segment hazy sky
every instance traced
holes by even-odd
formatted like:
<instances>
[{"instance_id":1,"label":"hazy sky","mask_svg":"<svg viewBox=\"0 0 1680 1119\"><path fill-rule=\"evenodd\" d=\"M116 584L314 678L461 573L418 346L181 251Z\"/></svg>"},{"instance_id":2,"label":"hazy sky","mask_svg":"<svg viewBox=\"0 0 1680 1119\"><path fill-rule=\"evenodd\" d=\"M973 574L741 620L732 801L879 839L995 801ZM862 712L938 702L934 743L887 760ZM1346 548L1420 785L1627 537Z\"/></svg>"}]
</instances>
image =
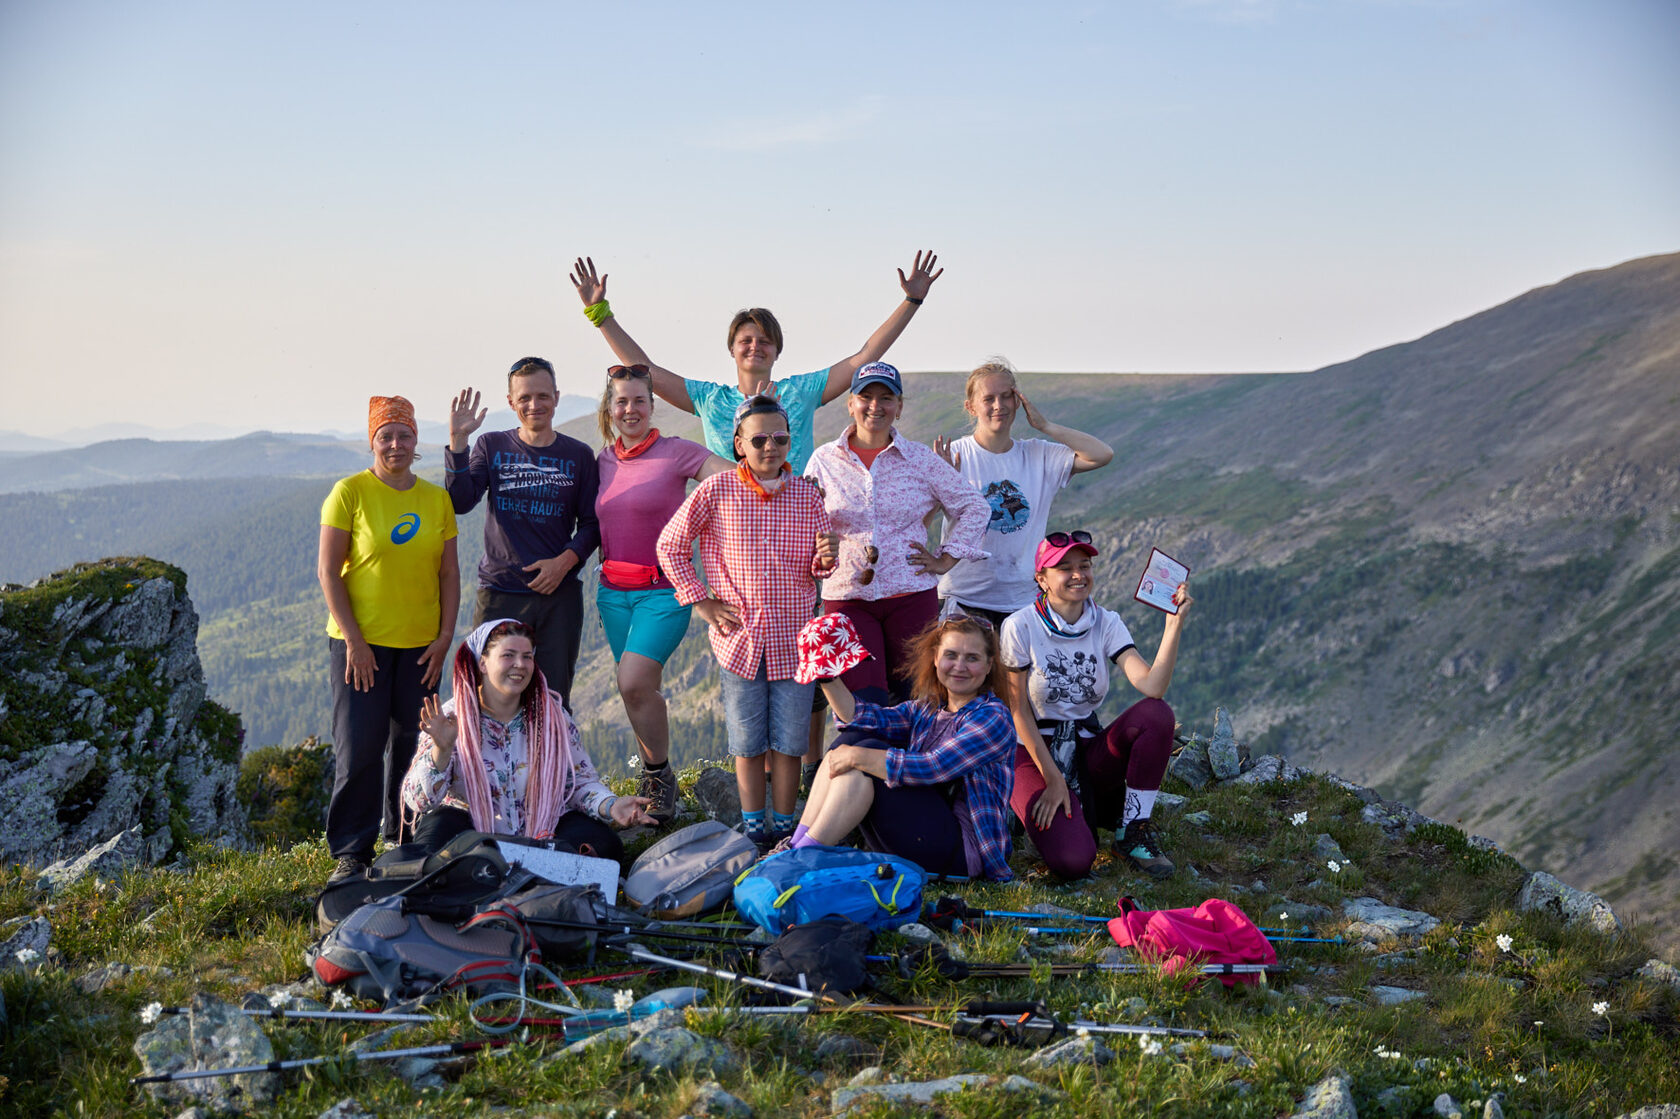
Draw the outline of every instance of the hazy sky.
<instances>
[{"instance_id":1,"label":"hazy sky","mask_svg":"<svg viewBox=\"0 0 1680 1119\"><path fill-rule=\"evenodd\" d=\"M564 276L572 256L593 254L622 322L659 362L693 376L732 379L722 334L732 311L755 303L775 308L789 336L782 373L814 369L853 352L899 299L894 270L931 245L949 268L891 357L906 369L964 369L997 352L1034 371L1307 370L1418 335L1567 274L1680 247L1680 10L1672 1L1139 0L1112 4L641 4L3 0L0 20L0 427L45 434L113 420L306 430L360 428L368 394L402 392L436 420L464 382L497 391L509 360L547 354L562 369L562 391L596 392L609 359Z\"/></svg>"}]
</instances>

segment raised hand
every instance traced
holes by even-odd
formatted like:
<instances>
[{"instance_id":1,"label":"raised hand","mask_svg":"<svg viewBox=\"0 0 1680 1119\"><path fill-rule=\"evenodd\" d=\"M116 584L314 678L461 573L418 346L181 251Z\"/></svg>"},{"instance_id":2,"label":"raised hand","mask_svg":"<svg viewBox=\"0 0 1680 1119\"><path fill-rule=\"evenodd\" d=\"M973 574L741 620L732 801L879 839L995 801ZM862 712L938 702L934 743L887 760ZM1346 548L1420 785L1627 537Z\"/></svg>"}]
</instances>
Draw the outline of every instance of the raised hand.
<instances>
[{"instance_id":1,"label":"raised hand","mask_svg":"<svg viewBox=\"0 0 1680 1119\"><path fill-rule=\"evenodd\" d=\"M569 276L586 308L605 299L607 274L598 274L591 258L578 258Z\"/></svg>"},{"instance_id":2,"label":"raised hand","mask_svg":"<svg viewBox=\"0 0 1680 1119\"><path fill-rule=\"evenodd\" d=\"M488 408L481 408L481 394L476 390L465 388L452 399L449 423L450 438L452 446L458 438L463 442L482 425L487 415Z\"/></svg>"},{"instance_id":3,"label":"raised hand","mask_svg":"<svg viewBox=\"0 0 1680 1119\"><path fill-rule=\"evenodd\" d=\"M751 395L763 396L779 403L779 387L769 380L764 380L757 383Z\"/></svg>"},{"instance_id":4,"label":"raised hand","mask_svg":"<svg viewBox=\"0 0 1680 1119\"><path fill-rule=\"evenodd\" d=\"M937 261L937 255L930 250L917 252L911 273L908 277L902 269L897 269L899 281L906 297L919 301L925 298L932 284L944 272L942 267L936 272L932 271Z\"/></svg>"},{"instance_id":5,"label":"raised hand","mask_svg":"<svg viewBox=\"0 0 1680 1119\"><path fill-rule=\"evenodd\" d=\"M1047 420L1031 403L1017 385L1016 392L1016 397L1031 427L1042 432L1046 430Z\"/></svg>"},{"instance_id":6,"label":"raised hand","mask_svg":"<svg viewBox=\"0 0 1680 1119\"><path fill-rule=\"evenodd\" d=\"M1168 621L1182 621L1194 601L1189 592L1187 583L1180 583L1171 598L1178 607L1178 613L1166 616Z\"/></svg>"},{"instance_id":7,"label":"raised hand","mask_svg":"<svg viewBox=\"0 0 1680 1119\"><path fill-rule=\"evenodd\" d=\"M443 713L440 699L435 694L427 697L422 704L420 714L419 729L430 737L437 745L444 759L453 752L457 736L458 727L456 716Z\"/></svg>"},{"instance_id":8,"label":"raised hand","mask_svg":"<svg viewBox=\"0 0 1680 1119\"><path fill-rule=\"evenodd\" d=\"M953 442L949 437L941 436L936 436L933 441L932 447L940 457L955 469L960 469L960 452L953 449Z\"/></svg>"}]
</instances>

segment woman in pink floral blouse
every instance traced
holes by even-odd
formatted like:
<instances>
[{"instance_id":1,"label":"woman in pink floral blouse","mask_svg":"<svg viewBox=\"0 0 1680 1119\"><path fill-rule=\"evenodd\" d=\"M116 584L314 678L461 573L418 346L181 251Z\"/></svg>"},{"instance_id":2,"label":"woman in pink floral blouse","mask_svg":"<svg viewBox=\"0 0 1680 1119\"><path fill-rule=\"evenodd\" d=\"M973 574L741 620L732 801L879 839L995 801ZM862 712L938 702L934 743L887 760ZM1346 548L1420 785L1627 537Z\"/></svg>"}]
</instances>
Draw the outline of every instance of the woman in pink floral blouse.
<instances>
[{"instance_id":1,"label":"woman in pink floral blouse","mask_svg":"<svg viewBox=\"0 0 1680 1119\"><path fill-rule=\"evenodd\" d=\"M440 705L434 694L422 705L419 744L401 789L404 808L417 817L412 842L430 853L465 830L563 840L582 853L618 860L624 848L612 829L653 822L647 813L648 797L617 797L600 779L564 708L536 665L531 628L515 619L500 619L480 624L458 649L453 665L453 697Z\"/></svg>"},{"instance_id":2,"label":"woman in pink floral blouse","mask_svg":"<svg viewBox=\"0 0 1680 1119\"><path fill-rule=\"evenodd\" d=\"M900 371L883 361L860 366L853 378L848 407L852 422L837 439L816 449L807 470L824 490L826 508L842 543L836 573L824 583L823 613L845 612L872 656L842 677L851 693L872 703L898 702L908 697L909 644L938 617L937 578L961 559L979 559L990 509L976 490L930 448L900 436L894 425L903 408ZM942 508L952 526L936 553L928 551L927 517Z\"/></svg>"}]
</instances>

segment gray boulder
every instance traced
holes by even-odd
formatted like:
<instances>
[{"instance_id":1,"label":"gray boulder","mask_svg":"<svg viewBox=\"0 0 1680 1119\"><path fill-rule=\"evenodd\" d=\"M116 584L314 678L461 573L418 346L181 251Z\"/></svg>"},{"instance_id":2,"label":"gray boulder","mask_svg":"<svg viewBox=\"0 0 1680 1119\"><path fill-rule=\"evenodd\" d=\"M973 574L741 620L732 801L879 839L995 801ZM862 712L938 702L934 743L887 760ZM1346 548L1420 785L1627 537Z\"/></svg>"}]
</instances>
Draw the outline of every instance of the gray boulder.
<instances>
[{"instance_id":1,"label":"gray boulder","mask_svg":"<svg viewBox=\"0 0 1680 1119\"><path fill-rule=\"evenodd\" d=\"M1060 1065L1077 1064L1106 1065L1114 1059L1115 1053L1094 1036L1070 1038L1050 1047L1037 1051L1028 1057L1025 1063L1038 1068L1048 1068Z\"/></svg>"},{"instance_id":2,"label":"gray boulder","mask_svg":"<svg viewBox=\"0 0 1680 1119\"><path fill-rule=\"evenodd\" d=\"M1462 1109L1449 1093L1440 1093L1433 1102L1432 1109L1435 1115L1443 1119L1463 1119Z\"/></svg>"},{"instance_id":3,"label":"gray boulder","mask_svg":"<svg viewBox=\"0 0 1680 1119\"><path fill-rule=\"evenodd\" d=\"M1213 773L1209 761L1207 745L1193 734L1174 756L1169 764L1168 773L1182 781L1193 789L1203 789L1213 781Z\"/></svg>"},{"instance_id":4,"label":"gray boulder","mask_svg":"<svg viewBox=\"0 0 1680 1119\"><path fill-rule=\"evenodd\" d=\"M702 1070L716 1076L734 1074L741 1066L740 1059L731 1048L723 1042L701 1036L683 1027L655 1029L632 1042L625 1052L626 1057L653 1071L678 1072Z\"/></svg>"},{"instance_id":5,"label":"gray boulder","mask_svg":"<svg viewBox=\"0 0 1680 1119\"><path fill-rule=\"evenodd\" d=\"M1636 971L1636 975L1652 982L1673 987L1680 988L1680 970L1663 961L1654 958L1649 960Z\"/></svg>"},{"instance_id":6,"label":"gray boulder","mask_svg":"<svg viewBox=\"0 0 1680 1119\"><path fill-rule=\"evenodd\" d=\"M43 871L37 888L52 893L67 888L91 874L103 878L113 878L130 868L141 864L147 851L147 843L140 827L132 827L87 851L78 858L56 862Z\"/></svg>"},{"instance_id":7,"label":"gray boulder","mask_svg":"<svg viewBox=\"0 0 1680 1119\"><path fill-rule=\"evenodd\" d=\"M259 1026L233 1006L205 993L193 995L187 1015L164 1016L152 1030L137 1037L133 1050L141 1060L143 1075L266 1064L275 1059L273 1047ZM271 1101L280 1085L278 1073L262 1072L145 1085L155 1098L174 1103L203 1103L217 1110L239 1111Z\"/></svg>"},{"instance_id":8,"label":"gray boulder","mask_svg":"<svg viewBox=\"0 0 1680 1119\"><path fill-rule=\"evenodd\" d=\"M725 769L708 767L703 769L693 788L692 795L702 814L732 827L738 826L742 819L737 781L733 772Z\"/></svg>"},{"instance_id":9,"label":"gray boulder","mask_svg":"<svg viewBox=\"0 0 1680 1119\"><path fill-rule=\"evenodd\" d=\"M1255 761L1252 767L1229 782L1234 785L1256 785L1274 782L1291 782L1301 779L1302 771L1286 762L1283 758L1277 755L1264 755Z\"/></svg>"},{"instance_id":10,"label":"gray boulder","mask_svg":"<svg viewBox=\"0 0 1680 1119\"><path fill-rule=\"evenodd\" d=\"M1568 886L1549 874L1537 871L1530 874L1519 893L1516 904L1519 912L1541 911L1551 913L1570 925L1585 924L1607 934L1620 932L1623 926L1610 905L1597 895Z\"/></svg>"},{"instance_id":11,"label":"gray boulder","mask_svg":"<svg viewBox=\"0 0 1680 1119\"><path fill-rule=\"evenodd\" d=\"M731 1094L715 1081L708 1081L700 1085L690 1113L696 1116L721 1117L728 1119L749 1119L753 1114L753 1109L743 1101Z\"/></svg>"},{"instance_id":12,"label":"gray boulder","mask_svg":"<svg viewBox=\"0 0 1680 1119\"><path fill-rule=\"evenodd\" d=\"M320 1113L319 1119L374 1119L375 1113L368 1110L353 1098L348 1097L335 1103Z\"/></svg>"},{"instance_id":13,"label":"gray boulder","mask_svg":"<svg viewBox=\"0 0 1680 1119\"><path fill-rule=\"evenodd\" d=\"M1349 1078L1341 1074L1334 1074L1317 1083L1301 1101L1290 1119L1358 1119L1358 1113L1351 1094Z\"/></svg>"},{"instance_id":14,"label":"gray boulder","mask_svg":"<svg viewBox=\"0 0 1680 1119\"><path fill-rule=\"evenodd\" d=\"M826 1035L814 1050L814 1059L820 1063L865 1063L872 1064L880 1060L882 1052L879 1048L853 1036L835 1033Z\"/></svg>"},{"instance_id":15,"label":"gray boulder","mask_svg":"<svg viewBox=\"0 0 1680 1119\"><path fill-rule=\"evenodd\" d=\"M1341 863L1347 863L1348 859L1334 838L1327 833L1319 833L1315 840L1314 849L1314 855L1320 863L1326 863L1331 860Z\"/></svg>"},{"instance_id":16,"label":"gray boulder","mask_svg":"<svg viewBox=\"0 0 1680 1119\"><path fill-rule=\"evenodd\" d=\"M52 926L46 917L36 917L17 923L0 946L0 970L24 966L26 962L43 962L50 946Z\"/></svg>"},{"instance_id":17,"label":"gray boulder","mask_svg":"<svg viewBox=\"0 0 1680 1119\"><path fill-rule=\"evenodd\" d=\"M891 1084L877 1084L843 1088L835 1092L832 1099L834 1114L841 1114L855 1107L878 1099L896 1103L931 1104L939 1096L972 1087L1008 1092L1026 1092L1040 1098L1052 1098L1056 1093L1022 1076L997 1077L979 1074L960 1074L933 1081Z\"/></svg>"},{"instance_id":18,"label":"gray boulder","mask_svg":"<svg viewBox=\"0 0 1680 1119\"><path fill-rule=\"evenodd\" d=\"M1393 986L1378 985L1370 988L1370 993L1378 1004L1382 1006L1393 1006L1425 998L1427 994L1423 991Z\"/></svg>"},{"instance_id":19,"label":"gray boulder","mask_svg":"<svg viewBox=\"0 0 1680 1119\"><path fill-rule=\"evenodd\" d=\"M1388 838L1397 839L1414 831L1423 824L1432 822L1430 818L1401 803L1386 801L1380 801L1367 804L1361 813L1361 821L1380 827Z\"/></svg>"},{"instance_id":20,"label":"gray boulder","mask_svg":"<svg viewBox=\"0 0 1680 1119\"><path fill-rule=\"evenodd\" d=\"M1352 921L1346 932L1349 937L1374 942L1393 937L1422 936L1436 928L1440 923L1438 919L1427 913L1389 906L1372 897L1363 897L1343 902L1344 915Z\"/></svg>"},{"instance_id":21,"label":"gray boulder","mask_svg":"<svg viewBox=\"0 0 1680 1119\"><path fill-rule=\"evenodd\" d=\"M1618 1116L1617 1119L1680 1119L1680 1105L1665 1103L1661 1104L1644 1106L1635 1111Z\"/></svg>"},{"instance_id":22,"label":"gray boulder","mask_svg":"<svg viewBox=\"0 0 1680 1119\"><path fill-rule=\"evenodd\" d=\"M1230 717L1223 707L1217 707L1215 714L1215 727L1207 749L1209 767L1214 778L1222 781L1234 778L1241 772L1241 761Z\"/></svg>"}]
</instances>

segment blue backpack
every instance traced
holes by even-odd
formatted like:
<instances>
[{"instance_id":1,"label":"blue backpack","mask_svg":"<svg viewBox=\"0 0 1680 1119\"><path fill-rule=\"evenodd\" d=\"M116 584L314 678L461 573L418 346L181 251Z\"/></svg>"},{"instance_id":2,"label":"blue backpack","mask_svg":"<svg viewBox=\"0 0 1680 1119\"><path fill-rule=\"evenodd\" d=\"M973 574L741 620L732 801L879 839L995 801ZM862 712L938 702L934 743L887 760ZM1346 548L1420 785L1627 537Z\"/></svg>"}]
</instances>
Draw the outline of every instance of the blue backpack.
<instances>
[{"instance_id":1,"label":"blue backpack","mask_svg":"<svg viewBox=\"0 0 1680 1119\"><path fill-rule=\"evenodd\" d=\"M735 880L732 899L737 910L749 920L777 936L789 927L836 915L864 925L873 931L893 928L919 919L926 873L910 860L889 854L847 848L813 845L772 855L749 868Z\"/></svg>"}]
</instances>

